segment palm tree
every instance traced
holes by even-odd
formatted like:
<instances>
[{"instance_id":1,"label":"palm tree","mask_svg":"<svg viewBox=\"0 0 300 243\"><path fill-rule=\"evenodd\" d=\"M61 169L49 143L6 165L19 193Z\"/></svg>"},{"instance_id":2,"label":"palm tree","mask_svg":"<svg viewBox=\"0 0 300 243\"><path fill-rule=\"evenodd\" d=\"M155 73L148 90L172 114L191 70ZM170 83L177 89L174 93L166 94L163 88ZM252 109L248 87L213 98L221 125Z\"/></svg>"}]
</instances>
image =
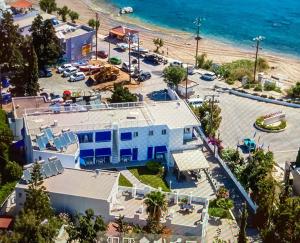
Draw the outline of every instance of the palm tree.
<instances>
[{"instance_id":1,"label":"palm tree","mask_svg":"<svg viewBox=\"0 0 300 243\"><path fill-rule=\"evenodd\" d=\"M79 14L78 13L74 11L70 11L69 14L68 14L72 22L73 23L77 22L75 21L79 19Z\"/></svg>"},{"instance_id":2,"label":"palm tree","mask_svg":"<svg viewBox=\"0 0 300 243\"><path fill-rule=\"evenodd\" d=\"M156 48L155 52L158 53L160 48L164 45L164 43L163 39L159 38L155 38L154 40L153 38L153 42L156 47Z\"/></svg>"},{"instance_id":3,"label":"palm tree","mask_svg":"<svg viewBox=\"0 0 300 243\"><path fill-rule=\"evenodd\" d=\"M67 18L68 13L69 15L70 9L66 6L61 7L63 8L59 8L57 12L59 16L61 16L63 22L66 22Z\"/></svg>"},{"instance_id":4,"label":"palm tree","mask_svg":"<svg viewBox=\"0 0 300 243\"><path fill-rule=\"evenodd\" d=\"M100 24L99 20L91 19L89 19L88 24L91 28L95 29L96 27L98 29L100 25Z\"/></svg>"},{"instance_id":5,"label":"palm tree","mask_svg":"<svg viewBox=\"0 0 300 243\"><path fill-rule=\"evenodd\" d=\"M163 213L167 211L167 201L165 196L166 195L159 191L153 191L147 195L145 201L144 201L146 205L147 206L146 211L148 215L148 219L157 223L158 224L160 223L160 219Z\"/></svg>"}]
</instances>

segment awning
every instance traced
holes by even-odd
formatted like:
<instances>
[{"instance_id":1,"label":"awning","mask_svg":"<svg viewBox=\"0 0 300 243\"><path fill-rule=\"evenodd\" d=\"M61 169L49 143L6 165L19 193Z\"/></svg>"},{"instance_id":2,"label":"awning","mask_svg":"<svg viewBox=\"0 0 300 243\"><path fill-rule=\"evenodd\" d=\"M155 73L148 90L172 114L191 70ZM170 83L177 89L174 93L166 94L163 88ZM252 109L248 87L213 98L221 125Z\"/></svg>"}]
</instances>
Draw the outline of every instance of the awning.
<instances>
[{"instance_id":1,"label":"awning","mask_svg":"<svg viewBox=\"0 0 300 243\"><path fill-rule=\"evenodd\" d=\"M111 148L98 148L100 149L96 149L95 152L95 156L111 156L112 152L111 153Z\"/></svg>"},{"instance_id":2,"label":"awning","mask_svg":"<svg viewBox=\"0 0 300 243\"><path fill-rule=\"evenodd\" d=\"M121 149L120 152L120 156L131 156L132 154L132 150L130 149Z\"/></svg>"},{"instance_id":3,"label":"awning","mask_svg":"<svg viewBox=\"0 0 300 243\"><path fill-rule=\"evenodd\" d=\"M106 142L111 141L111 131L105 131L101 132L96 132L96 139L95 137L96 142Z\"/></svg>"},{"instance_id":4,"label":"awning","mask_svg":"<svg viewBox=\"0 0 300 243\"><path fill-rule=\"evenodd\" d=\"M84 158L89 157L94 157L94 150L92 149L89 149L85 150L80 150L80 157Z\"/></svg>"},{"instance_id":5,"label":"awning","mask_svg":"<svg viewBox=\"0 0 300 243\"><path fill-rule=\"evenodd\" d=\"M167 153L167 147L165 146L156 146L155 149L155 153Z\"/></svg>"},{"instance_id":6,"label":"awning","mask_svg":"<svg viewBox=\"0 0 300 243\"><path fill-rule=\"evenodd\" d=\"M132 133L130 132L123 132L125 133L121 133L121 141L133 140L132 139Z\"/></svg>"},{"instance_id":7,"label":"awning","mask_svg":"<svg viewBox=\"0 0 300 243\"><path fill-rule=\"evenodd\" d=\"M209 165L205 157L201 151L196 149L194 150L187 150L179 152L172 152L172 155L174 159L176 165L179 171L186 171L193 170L204 169L209 168Z\"/></svg>"},{"instance_id":8,"label":"awning","mask_svg":"<svg viewBox=\"0 0 300 243\"><path fill-rule=\"evenodd\" d=\"M30 8L32 7L32 3L28 1L24 0L19 0L21 1L17 1L15 2L10 4L11 7L16 8Z\"/></svg>"}]
</instances>

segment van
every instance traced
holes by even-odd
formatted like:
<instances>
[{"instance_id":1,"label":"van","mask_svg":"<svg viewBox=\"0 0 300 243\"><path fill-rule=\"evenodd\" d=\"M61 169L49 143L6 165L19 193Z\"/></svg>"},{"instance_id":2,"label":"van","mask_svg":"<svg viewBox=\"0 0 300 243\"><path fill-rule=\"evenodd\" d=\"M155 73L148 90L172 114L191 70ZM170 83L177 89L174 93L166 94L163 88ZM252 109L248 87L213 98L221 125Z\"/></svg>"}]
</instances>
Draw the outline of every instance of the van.
<instances>
[{"instance_id":1,"label":"van","mask_svg":"<svg viewBox=\"0 0 300 243\"><path fill-rule=\"evenodd\" d=\"M187 103L193 107L196 108L200 107L203 103L203 99L199 98L191 98L187 100Z\"/></svg>"}]
</instances>

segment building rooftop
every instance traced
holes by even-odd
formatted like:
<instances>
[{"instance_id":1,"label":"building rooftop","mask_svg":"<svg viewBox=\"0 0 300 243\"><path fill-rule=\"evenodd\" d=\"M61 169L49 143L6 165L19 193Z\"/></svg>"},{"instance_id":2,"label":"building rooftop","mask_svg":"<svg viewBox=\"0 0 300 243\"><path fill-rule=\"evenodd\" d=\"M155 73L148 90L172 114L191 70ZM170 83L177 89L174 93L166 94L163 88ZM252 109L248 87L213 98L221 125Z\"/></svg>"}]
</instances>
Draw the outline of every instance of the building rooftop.
<instances>
[{"instance_id":1,"label":"building rooftop","mask_svg":"<svg viewBox=\"0 0 300 243\"><path fill-rule=\"evenodd\" d=\"M94 171L79 170L75 169L64 168L63 173L45 179L43 184L48 192L68 195L77 196L84 198L90 198L102 200L109 200L113 187L118 181L119 176L119 172L108 171L100 170L98 173ZM20 183L18 183L16 187L19 188L27 188L27 185Z\"/></svg>"},{"instance_id":2,"label":"building rooftop","mask_svg":"<svg viewBox=\"0 0 300 243\"><path fill-rule=\"evenodd\" d=\"M20 30L21 29L25 27L31 26L38 13L39 12L33 12L33 13L25 15L21 17L15 18L14 23L19 26ZM57 16L45 13L43 13L39 14L42 16L43 20L52 19L57 18L55 17Z\"/></svg>"},{"instance_id":3,"label":"building rooftop","mask_svg":"<svg viewBox=\"0 0 300 243\"><path fill-rule=\"evenodd\" d=\"M10 4L11 7L16 8L30 8L32 7L32 3L28 1L24 0L18 0L18 1L11 3Z\"/></svg>"},{"instance_id":4,"label":"building rooftop","mask_svg":"<svg viewBox=\"0 0 300 243\"><path fill-rule=\"evenodd\" d=\"M78 36L82 35L91 31L93 31L93 29L89 27L85 26L78 25L70 23L61 23L61 24L54 26L56 31L56 34L59 39L67 39Z\"/></svg>"},{"instance_id":5,"label":"building rooftop","mask_svg":"<svg viewBox=\"0 0 300 243\"><path fill-rule=\"evenodd\" d=\"M197 120L186 103L181 100L174 101L149 103L142 102L130 103L101 105L96 109L90 109L82 105L80 109L76 108L76 110L69 110L67 111L62 109L58 112L55 112L49 108L41 108L27 109L25 119L26 126L30 135L37 135L40 131L40 127L46 125L51 126L54 132L59 132L63 129L70 129L75 132L80 131L94 130L111 129L114 124L118 124L119 128L136 127L141 127L153 125L166 125L171 129L182 128L188 126L195 126L199 124L198 120Z\"/></svg>"},{"instance_id":6,"label":"building rooftop","mask_svg":"<svg viewBox=\"0 0 300 243\"><path fill-rule=\"evenodd\" d=\"M121 37L123 37L128 34L130 33L131 34L137 34L138 32L138 31L122 26L119 26L112 28L110 31L111 34L117 35Z\"/></svg>"}]
</instances>

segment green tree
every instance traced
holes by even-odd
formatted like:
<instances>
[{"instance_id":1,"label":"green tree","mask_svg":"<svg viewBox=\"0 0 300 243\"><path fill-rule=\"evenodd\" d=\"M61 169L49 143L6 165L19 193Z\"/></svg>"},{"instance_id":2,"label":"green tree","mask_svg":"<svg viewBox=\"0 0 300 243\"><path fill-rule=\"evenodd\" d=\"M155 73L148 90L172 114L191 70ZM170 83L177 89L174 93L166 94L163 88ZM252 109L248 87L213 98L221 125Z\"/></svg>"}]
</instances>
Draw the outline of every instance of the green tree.
<instances>
[{"instance_id":1,"label":"green tree","mask_svg":"<svg viewBox=\"0 0 300 243\"><path fill-rule=\"evenodd\" d=\"M300 98L300 82L297 82L296 84L289 89L287 91L288 95L293 98Z\"/></svg>"},{"instance_id":2,"label":"green tree","mask_svg":"<svg viewBox=\"0 0 300 243\"><path fill-rule=\"evenodd\" d=\"M186 72L185 68L181 67L169 66L163 70L164 79L167 83L176 87L178 86L178 84L186 78Z\"/></svg>"},{"instance_id":3,"label":"green tree","mask_svg":"<svg viewBox=\"0 0 300 243\"><path fill-rule=\"evenodd\" d=\"M24 59L27 59L27 62L28 64L25 69L24 77L26 81L25 88L25 94L29 96L36 96L39 90L38 77L39 79L38 72L39 72L38 67L38 60L33 44L32 46L32 42L30 40L30 45L28 48L28 55L24 56Z\"/></svg>"},{"instance_id":4,"label":"green tree","mask_svg":"<svg viewBox=\"0 0 300 243\"><path fill-rule=\"evenodd\" d=\"M40 0L39 3L39 5L41 9L42 10L47 13L50 14L55 11L57 10L57 5L55 0Z\"/></svg>"},{"instance_id":5,"label":"green tree","mask_svg":"<svg viewBox=\"0 0 300 243\"><path fill-rule=\"evenodd\" d=\"M38 59L38 68L41 69L48 65L51 65L56 63L58 59L62 54L62 50L59 39L57 37L53 26L50 20L45 20L44 22L42 16L38 15L34 20L31 27L32 37L33 46Z\"/></svg>"},{"instance_id":6,"label":"green tree","mask_svg":"<svg viewBox=\"0 0 300 243\"><path fill-rule=\"evenodd\" d=\"M296 159L296 167L300 167L300 146L298 152Z\"/></svg>"},{"instance_id":7,"label":"green tree","mask_svg":"<svg viewBox=\"0 0 300 243\"><path fill-rule=\"evenodd\" d=\"M81 243L86 243L95 242L98 233L107 231L106 230L107 226L104 222L101 216L96 216L94 215L94 211L92 209L88 209L85 211L85 215L80 216L76 215L76 221L75 223L68 226L67 231L69 235L69 237L68 242L72 242L77 241Z\"/></svg>"},{"instance_id":8,"label":"green tree","mask_svg":"<svg viewBox=\"0 0 300 243\"><path fill-rule=\"evenodd\" d=\"M146 206L146 211L148 215L147 225L148 231L155 233L159 233L161 229L161 225L160 220L162 216L163 213L167 211L167 201L165 196L166 195L159 191L153 191L148 194L147 194L146 198L144 202Z\"/></svg>"},{"instance_id":9,"label":"green tree","mask_svg":"<svg viewBox=\"0 0 300 243\"><path fill-rule=\"evenodd\" d=\"M1 64L5 64L1 67L1 71L4 72L6 71L15 72L19 67L22 64L23 60L22 54L20 50L20 45L21 47L24 39L18 30L18 26L14 24L12 15L8 12L3 12L3 17L0 22L0 56Z\"/></svg>"},{"instance_id":10,"label":"green tree","mask_svg":"<svg viewBox=\"0 0 300 243\"><path fill-rule=\"evenodd\" d=\"M99 20L91 19L89 19L88 24L91 28L96 29L97 27L97 30L100 26L100 24Z\"/></svg>"},{"instance_id":11,"label":"green tree","mask_svg":"<svg viewBox=\"0 0 300 243\"><path fill-rule=\"evenodd\" d=\"M247 211L247 207L246 203L243 203L243 209L242 213L240 229L238 237L238 243L247 243L246 229L247 223L248 212Z\"/></svg>"},{"instance_id":12,"label":"green tree","mask_svg":"<svg viewBox=\"0 0 300 243\"><path fill-rule=\"evenodd\" d=\"M22 175L23 171L22 172L22 167L17 163L13 161L8 161L6 164L4 172L4 175L2 177L6 182L9 181L15 181L20 179Z\"/></svg>"},{"instance_id":13,"label":"green tree","mask_svg":"<svg viewBox=\"0 0 300 243\"><path fill-rule=\"evenodd\" d=\"M136 102L137 101L137 97L134 94L130 93L129 89L120 84L114 84L114 88L110 101L112 103L132 102Z\"/></svg>"},{"instance_id":14,"label":"green tree","mask_svg":"<svg viewBox=\"0 0 300 243\"><path fill-rule=\"evenodd\" d=\"M208 60L207 58L207 54L206 53L202 53L204 54L198 55L196 61L197 59L197 68L205 69L206 70L210 70L212 67L213 62L212 60Z\"/></svg>"},{"instance_id":15,"label":"green tree","mask_svg":"<svg viewBox=\"0 0 300 243\"><path fill-rule=\"evenodd\" d=\"M55 242L55 237L58 233L58 228L59 230L60 225L59 221L54 217L47 219L41 221L34 212L28 211L27 213L21 212L16 219L13 230L14 230L10 238L10 242L17 243L50 243Z\"/></svg>"},{"instance_id":16,"label":"green tree","mask_svg":"<svg viewBox=\"0 0 300 243\"><path fill-rule=\"evenodd\" d=\"M24 204L24 211L25 213L32 212L34 213L37 219L42 221L42 220L51 218L53 215L53 210L51 207L50 201L47 191L46 193L46 189L43 185L43 179L40 171L41 167L39 163L35 163L32 168L31 179L29 183L28 188L26 191L26 200Z\"/></svg>"},{"instance_id":17,"label":"green tree","mask_svg":"<svg viewBox=\"0 0 300 243\"><path fill-rule=\"evenodd\" d=\"M124 215L119 215L119 217L115 219L115 224L117 225L113 226L116 228L117 232L124 233L128 233L128 232L130 228L129 224L128 223L124 221Z\"/></svg>"},{"instance_id":18,"label":"green tree","mask_svg":"<svg viewBox=\"0 0 300 243\"><path fill-rule=\"evenodd\" d=\"M199 117L200 121L205 133L209 136L211 137L215 137L216 133L220 126L222 119L221 113L221 109L217 104L212 102L213 101L206 101L198 108L199 113Z\"/></svg>"},{"instance_id":19,"label":"green tree","mask_svg":"<svg viewBox=\"0 0 300 243\"><path fill-rule=\"evenodd\" d=\"M156 38L152 40L154 41L153 42L156 48L154 52L159 53L160 48L163 47L164 43L163 39L161 38Z\"/></svg>"},{"instance_id":20,"label":"green tree","mask_svg":"<svg viewBox=\"0 0 300 243\"><path fill-rule=\"evenodd\" d=\"M59 16L61 16L63 22L66 22L67 18L68 13L69 15L70 10L65 4L62 8L58 8L57 12Z\"/></svg>"},{"instance_id":21,"label":"green tree","mask_svg":"<svg viewBox=\"0 0 300 243\"><path fill-rule=\"evenodd\" d=\"M69 11L69 13L68 14L72 22L72 23L76 23L76 20L80 19L79 18L79 13L78 13L74 11Z\"/></svg>"}]
</instances>

